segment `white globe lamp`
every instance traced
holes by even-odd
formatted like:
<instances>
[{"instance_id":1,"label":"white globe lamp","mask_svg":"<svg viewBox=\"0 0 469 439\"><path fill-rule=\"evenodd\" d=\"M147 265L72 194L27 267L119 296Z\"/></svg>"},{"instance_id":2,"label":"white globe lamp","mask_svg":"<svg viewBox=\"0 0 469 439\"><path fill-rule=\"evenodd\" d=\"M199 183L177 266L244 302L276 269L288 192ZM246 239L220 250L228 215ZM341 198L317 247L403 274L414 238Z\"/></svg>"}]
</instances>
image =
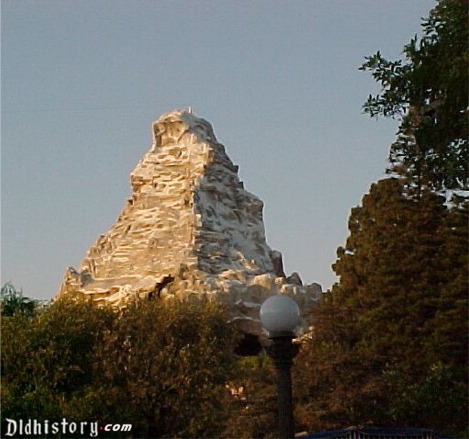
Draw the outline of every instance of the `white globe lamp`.
<instances>
[{"instance_id":1,"label":"white globe lamp","mask_svg":"<svg viewBox=\"0 0 469 439\"><path fill-rule=\"evenodd\" d=\"M269 333L270 337L280 336L293 333L300 323L300 310L296 302L289 296L283 294L279 294L270 297L263 303L260 309L260 319L263 326Z\"/></svg>"}]
</instances>

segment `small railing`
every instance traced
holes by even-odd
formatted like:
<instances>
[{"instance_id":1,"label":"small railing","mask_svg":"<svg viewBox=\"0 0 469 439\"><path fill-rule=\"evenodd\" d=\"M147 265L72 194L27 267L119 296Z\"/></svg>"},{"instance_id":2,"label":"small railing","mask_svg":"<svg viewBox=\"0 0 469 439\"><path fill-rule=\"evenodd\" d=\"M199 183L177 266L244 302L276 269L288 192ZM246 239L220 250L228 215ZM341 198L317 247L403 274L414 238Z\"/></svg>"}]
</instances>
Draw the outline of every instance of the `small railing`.
<instances>
[{"instance_id":1,"label":"small railing","mask_svg":"<svg viewBox=\"0 0 469 439\"><path fill-rule=\"evenodd\" d=\"M408 428L365 428L361 429L355 428L350 428L348 429L329 431L302 436L305 439L449 439L449 438L429 429Z\"/></svg>"}]
</instances>

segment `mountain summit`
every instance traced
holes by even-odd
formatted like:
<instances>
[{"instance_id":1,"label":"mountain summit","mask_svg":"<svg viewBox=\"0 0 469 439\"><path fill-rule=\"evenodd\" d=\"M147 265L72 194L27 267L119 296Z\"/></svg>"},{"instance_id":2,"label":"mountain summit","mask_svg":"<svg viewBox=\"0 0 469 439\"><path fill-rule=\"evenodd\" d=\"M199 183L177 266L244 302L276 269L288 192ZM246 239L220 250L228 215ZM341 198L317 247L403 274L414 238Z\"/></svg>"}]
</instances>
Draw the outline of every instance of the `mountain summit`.
<instances>
[{"instance_id":1,"label":"mountain summit","mask_svg":"<svg viewBox=\"0 0 469 439\"><path fill-rule=\"evenodd\" d=\"M238 168L226 154L224 146L218 142L210 123L186 111L177 110L163 115L152 125L153 137L152 145L131 174L132 196L127 201L116 222L105 235L100 235L88 251L79 269L68 268L57 296L80 293L98 302L120 305L132 298L154 298L200 296L209 296L232 305L234 319L238 319L247 332L258 332L258 310L262 302L272 294L284 293L292 296L303 309L315 302L321 289L317 284L304 286L296 273L287 278L283 272L281 254L271 249L266 242L262 213L263 203L259 198L245 190L238 176Z\"/></svg>"}]
</instances>

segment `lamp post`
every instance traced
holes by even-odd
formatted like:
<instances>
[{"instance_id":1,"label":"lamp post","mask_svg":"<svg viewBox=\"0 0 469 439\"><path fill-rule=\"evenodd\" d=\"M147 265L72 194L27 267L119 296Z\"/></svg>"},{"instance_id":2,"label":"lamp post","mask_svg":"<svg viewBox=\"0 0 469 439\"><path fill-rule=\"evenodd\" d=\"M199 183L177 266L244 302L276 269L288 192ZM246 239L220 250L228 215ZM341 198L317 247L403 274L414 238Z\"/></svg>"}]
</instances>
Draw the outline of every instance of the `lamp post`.
<instances>
[{"instance_id":1,"label":"lamp post","mask_svg":"<svg viewBox=\"0 0 469 439\"><path fill-rule=\"evenodd\" d=\"M291 368L293 364L293 359L298 351L291 341L295 338L294 330L298 327L300 320L300 311L298 306L294 300L287 295L279 294L268 298L262 305L260 309L260 317L262 325L269 333L269 337L272 341L272 345L267 348L267 352L273 361L276 369L277 377L279 439L290 439L294 437L294 429L292 393Z\"/></svg>"}]
</instances>

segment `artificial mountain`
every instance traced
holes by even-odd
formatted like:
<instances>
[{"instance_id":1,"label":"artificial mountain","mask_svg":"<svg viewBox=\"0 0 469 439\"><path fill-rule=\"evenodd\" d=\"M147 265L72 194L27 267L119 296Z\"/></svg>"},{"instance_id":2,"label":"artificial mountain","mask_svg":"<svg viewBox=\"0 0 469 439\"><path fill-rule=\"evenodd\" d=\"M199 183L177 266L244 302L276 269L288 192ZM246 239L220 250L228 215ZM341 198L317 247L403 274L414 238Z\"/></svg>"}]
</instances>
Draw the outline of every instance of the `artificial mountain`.
<instances>
[{"instance_id":1,"label":"artificial mountain","mask_svg":"<svg viewBox=\"0 0 469 439\"><path fill-rule=\"evenodd\" d=\"M86 296L97 302L123 306L128 300L148 298L157 299L203 297L219 300L229 305L232 315L245 333L260 335L259 309L264 299L275 294L289 294L304 312L316 303L321 290L319 284L303 285L299 276L295 273L288 277L284 273L281 252L273 251L266 243L262 212L263 202L245 189L238 176L238 166L234 165L217 139L210 123L186 111L177 110L163 115L152 125L153 137L152 146L130 175L132 194L114 224L106 234L100 235L88 251L79 269L68 267L57 297L75 294Z\"/></svg>"}]
</instances>

